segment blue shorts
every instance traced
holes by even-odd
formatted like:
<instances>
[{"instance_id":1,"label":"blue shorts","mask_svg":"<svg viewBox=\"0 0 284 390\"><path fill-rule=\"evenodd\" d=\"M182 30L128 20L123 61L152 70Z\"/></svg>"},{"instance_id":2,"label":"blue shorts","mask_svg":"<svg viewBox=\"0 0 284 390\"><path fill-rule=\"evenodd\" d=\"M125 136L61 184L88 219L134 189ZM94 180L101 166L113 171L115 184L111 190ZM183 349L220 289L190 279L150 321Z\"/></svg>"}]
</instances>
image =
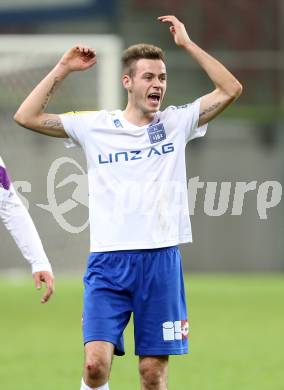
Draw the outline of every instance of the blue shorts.
<instances>
[{"instance_id":1,"label":"blue shorts","mask_svg":"<svg viewBox=\"0 0 284 390\"><path fill-rule=\"evenodd\" d=\"M84 281L85 288L84 295L83 326L84 343L97 340L111 342L115 347L115 355L124 355L123 331L128 323L132 312L134 321L135 354L140 356L184 354L188 352L188 327L184 287L180 253L178 247L169 247L167 248L105 252L94 252L90 254Z\"/></svg>"}]
</instances>

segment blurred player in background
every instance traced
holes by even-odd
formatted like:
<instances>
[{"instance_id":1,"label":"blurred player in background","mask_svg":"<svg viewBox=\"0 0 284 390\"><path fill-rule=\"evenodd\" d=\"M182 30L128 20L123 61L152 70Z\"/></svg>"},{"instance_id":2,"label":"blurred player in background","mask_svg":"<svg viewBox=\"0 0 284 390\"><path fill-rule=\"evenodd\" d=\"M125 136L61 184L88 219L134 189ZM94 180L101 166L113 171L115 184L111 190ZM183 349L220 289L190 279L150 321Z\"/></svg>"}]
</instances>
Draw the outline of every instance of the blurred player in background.
<instances>
[{"instance_id":1,"label":"blurred player in background","mask_svg":"<svg viewBox=\"0 0 284 390\"><path fill-rule=\"evenodd\" d=\"M46 303L52 294L54 289L54 279L51 266L43 248L40 238L32 220L27 210L17 195L11 182L2 158L0 156L0 217L9 232L15 241L22 254L31 265L36 288L40 290L42 282L46 284L46 289L40 303Z\"/></svg>"},{"instance_id":2,"label":"blurred player in background","mask_svg":"<svg viewBox=\"0 0 284 390\"><path fill-rule=\"evenodd\" d=\"M15 116L15 120L22 126L46 135L69 138L84 149L88 165L91 250L84 279L85 285L83 328L85 348L85 362L81 390L99 389L109 390L108 381L113 354L124 355L123 333L132 312L134 318L135 352L139 357L139 367L142 390L166 390L167 384L168 356L187 353L188 326L180 255L177 245L192 240L188 208L185 161L185 147L187 142L205 134L208 122L219 114L241 94L242 86L226 68L195 44L189 37L183 24L175 16L162 16L157 20L170 24L170 31L176 44L193 57L209 77L215 86L213 91L189 104L168 107L163 111L159 111L166 91L167 79L164 55L161 49L151 45L139 44L126 49L122 58L123 72L122 83L128 94L128 102L125 110L73 113L58 115L45 113L49 99L60 82L72 72L91 68L96 62L96 54L93 49L79 45L67 51L52 71L43 79L22 104Z\"/></svg>"}]
</instances>

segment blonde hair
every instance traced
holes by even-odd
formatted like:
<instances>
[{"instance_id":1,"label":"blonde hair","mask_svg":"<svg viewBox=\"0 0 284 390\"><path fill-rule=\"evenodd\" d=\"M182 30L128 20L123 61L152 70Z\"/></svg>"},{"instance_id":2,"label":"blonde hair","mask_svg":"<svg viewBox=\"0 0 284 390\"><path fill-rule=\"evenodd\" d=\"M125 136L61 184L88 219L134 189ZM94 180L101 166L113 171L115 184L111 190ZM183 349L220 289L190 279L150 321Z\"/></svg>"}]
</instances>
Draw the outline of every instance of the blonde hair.
<instances>
[{"instance_id":1,"label":"blonde hair","mask_svg":"<svg viewBox=\"0 0 284 390\"><path fill-rule=\"evenodd\" d=\"M165 63L165 55L162 49L153 45L149 44L142 43L140 44L132 45L124 51L122 57L122 61L123 73L132 76L135 74L135 68L136 62L140 59L146 59L161 60Z\"/></svg>"}]
</instances>

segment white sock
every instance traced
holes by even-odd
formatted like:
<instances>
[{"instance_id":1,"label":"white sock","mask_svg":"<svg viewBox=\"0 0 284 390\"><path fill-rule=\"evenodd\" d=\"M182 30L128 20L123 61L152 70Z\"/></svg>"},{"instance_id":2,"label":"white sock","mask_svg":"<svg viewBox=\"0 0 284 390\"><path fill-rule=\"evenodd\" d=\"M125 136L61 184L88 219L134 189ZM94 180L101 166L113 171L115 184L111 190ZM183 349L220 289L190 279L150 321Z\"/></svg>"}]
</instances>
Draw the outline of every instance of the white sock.
<instances>
[{"instance_id":1,"label":"white sock","mask_svg":"<svg viewBox=\"0 0 284 390\"><path fill-rule=\"evenodd\" d=\"M109 387L107 382L105 385L95 388L92 388L85 384L84 380L82 379L81 383L81 387L80 390L109 390Z\"/></svg>"}]
</instances>

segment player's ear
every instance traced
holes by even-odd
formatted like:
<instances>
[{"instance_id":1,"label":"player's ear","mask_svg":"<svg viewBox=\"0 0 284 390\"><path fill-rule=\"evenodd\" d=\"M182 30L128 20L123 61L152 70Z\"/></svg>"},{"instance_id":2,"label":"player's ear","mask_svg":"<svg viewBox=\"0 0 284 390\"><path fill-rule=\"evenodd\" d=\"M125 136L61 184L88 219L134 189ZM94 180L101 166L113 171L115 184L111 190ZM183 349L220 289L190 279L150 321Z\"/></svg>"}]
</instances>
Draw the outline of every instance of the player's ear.
<instances>
[{"instance_id":1,"label":"player's ear","mask_svg":"<svg viewBox=\"0 0 284 390\"><path fill-rule=\"evenodd\" d=\"M129 75L125 74L126 75L123 75L122 79L122 83L124 88L129 91L131 87L132 83L131 77Z\"/></svg>"}]
</instances>

